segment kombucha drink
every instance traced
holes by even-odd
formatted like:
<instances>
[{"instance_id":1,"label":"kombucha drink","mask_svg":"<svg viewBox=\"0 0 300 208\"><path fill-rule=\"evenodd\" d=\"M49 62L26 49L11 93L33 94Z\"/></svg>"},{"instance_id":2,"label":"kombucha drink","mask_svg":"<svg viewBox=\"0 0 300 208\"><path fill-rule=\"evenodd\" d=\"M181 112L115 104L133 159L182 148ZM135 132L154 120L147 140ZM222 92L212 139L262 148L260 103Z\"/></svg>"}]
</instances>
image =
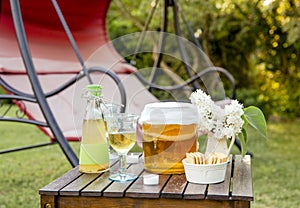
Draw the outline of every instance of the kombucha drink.
<instances>
[{"instance_id":1,"label":"kombucha drink","mask_svg":"<svg viewBox=\"0 0 300 208\"><path fill-rule=\"evenodd\" d=\"M142 127L142 140L144 156L144 169L150 172L162 174L179 174L184 173L184 168L182 162L188 152L195 152L197 149L197 137L199 117L197 108L192 103L170 102L162 102L158 103L151 103L144 106L139 122Z\"/></svg>"},{"instance_id":2,"label":"kombucha drink","mask_svg":"<svg viewBox=\"0 0 300 208\"><path fill-rule=\"evenodd\" d=\"M195 124L184 125L180 124L148 124L144 123L142 126L143 132L143 137L144 163L145 170L156 173L165 174L180 174L184 172L183 165L181 161L186 157L186 152L195 152L197 145L197 125Z\"/></svg>"}]
</instances>

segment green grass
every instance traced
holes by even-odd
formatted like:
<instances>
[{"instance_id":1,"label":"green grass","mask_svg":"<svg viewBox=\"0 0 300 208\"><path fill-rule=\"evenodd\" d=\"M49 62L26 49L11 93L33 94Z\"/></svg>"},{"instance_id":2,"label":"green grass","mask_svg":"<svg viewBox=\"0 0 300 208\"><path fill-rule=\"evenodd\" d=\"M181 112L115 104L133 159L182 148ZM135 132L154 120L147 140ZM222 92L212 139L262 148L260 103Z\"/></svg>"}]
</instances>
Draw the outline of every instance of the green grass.
<instances>
[{"instance_id":1,"label":"green grass","mask_svg":"<svg viewBox=\"0 0 300 208\"><path fill-rule=\"evenodd\" d=\"M299 131L300 121L292 121L294 122L269 123L268 128L269 133L267 142L261 142L257 141L251 142L251 148L254 152L255 156L253 160L253 172L254 182L255 200L252 207L261 207L268 208L279 207L283 208L296 207L300 207L300 187L299 183L300 173L300 162L299 157L300 147L299 143L300 139L300 129Z\"/></svg>"},{"instance_id":2,"label":"green grass","mask_svg":"<svg viewBox=\"0 0 300 208\"><path fill-rule=\"evenodd\" d=\"M0 155L0 208L5 208L26 207L30 208L39 207L39 197L38 190L71 168L71 166L58 146L58 144L44 147L22 151ZM0 150L9 147L20 146L23 144L28 144L49 141L49 138L44 135L37 127L24 124L20 124L1 122L0 127ZM77 150L78 143L72 145Z\"/></svg>"},{"instance_id":3,"label":"green grass","mask_svg":"<svg viewBox=\"0 0 300 208\"><path fill-rule=\"evenodd\" d=\"M260 208L277 207L284 208L299 207L300 189L298 180L300 177L300 162L299 157L300 147L299 143L300 137L299 131L300 121L295 121L291 122L268 122L268 139L265 141L258 139L249 140L249 148L254 153L254 157L252 161L255 199L251 207ZM17 207L30 208L39 207L39 197L38 190L71 168L67 160L57 145L50 146L2 155L0 155L0 208L13 208ZM41 133L36 127L23 124L7 123L2 122L0 125L0 148L10 147L16 144L20 145L30 142L48 141L48 138ZM72 143L73 148L78 152L78 143Z\"/></svg>"}]
</instances>

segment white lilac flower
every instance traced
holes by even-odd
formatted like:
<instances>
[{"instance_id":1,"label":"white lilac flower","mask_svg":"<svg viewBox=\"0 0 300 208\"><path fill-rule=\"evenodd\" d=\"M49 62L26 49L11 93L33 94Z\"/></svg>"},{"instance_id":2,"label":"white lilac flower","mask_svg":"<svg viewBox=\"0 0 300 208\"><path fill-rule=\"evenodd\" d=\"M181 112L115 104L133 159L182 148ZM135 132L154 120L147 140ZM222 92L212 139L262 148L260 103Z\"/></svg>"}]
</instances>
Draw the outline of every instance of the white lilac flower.
<instances>
[{"instance_id":1,"label":"white lilac flower","mask_svg":"<svg viewBox=\"0 0 300 208\"><path fill-rule=\"evenodd\" d=\"M199 130L203 132L209 132L213 133L216 138L219 139L227 138L227 139L231 138L240 133L244 122L241 116L244 114L243 107L237 100L233 100L229 105L227 105L223 108L217 105L212 101L211 97L202 91L203 90L198 89L198 90L192 93L190 99L193 104L197 106L199 113L200 117Z\"/></svg>"},{"instance_id":2,"label":"white lilac flower","mask_svg":"<svg viewBox=\"0 0 300 208\"><path fill-rule=\"evenodd\" d=\"M199 128L203 131L210 131L212 123L211 124L212 112L212 107L214 104L210 96L206 94L201 90L199 89L191 94L190 99L193 104L197 106L199 113L200 116L199 121Z\"/></svg>"}]
</instances>

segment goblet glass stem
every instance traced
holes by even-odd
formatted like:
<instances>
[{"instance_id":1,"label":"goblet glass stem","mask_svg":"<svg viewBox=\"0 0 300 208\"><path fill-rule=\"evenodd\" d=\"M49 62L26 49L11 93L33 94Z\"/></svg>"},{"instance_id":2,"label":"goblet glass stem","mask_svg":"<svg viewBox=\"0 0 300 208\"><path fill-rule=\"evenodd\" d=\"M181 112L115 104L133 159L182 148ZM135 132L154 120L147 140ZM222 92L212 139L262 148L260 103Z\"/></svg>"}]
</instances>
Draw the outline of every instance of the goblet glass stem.
<instances>
[{"instance_id":1,"label":"goblet glass stem","mask_svg":"<svg viewBox=\"0 0 300 208\"><path fill-rule=\"evenodd\" d=\"M120 166L118 173L117 173L110 175L109 179L114 181L123 182L129 181L133 180L137 178L137 175L131 173L127 173L126 168L126 154L122 153L124 154L119 154L119 158Z\"/></svg>"},{"instance_id":2,"label":"goblet glass stem","mask_svg":"<svg viewBox=\"0 0 300 208\"><path fill-rule=\"evenodd\" d=\"M119 155L120 167L120 174L121 178L124 178L122 179L126 178L126 154L121 154Z\"/></svg>"}]
</instances>

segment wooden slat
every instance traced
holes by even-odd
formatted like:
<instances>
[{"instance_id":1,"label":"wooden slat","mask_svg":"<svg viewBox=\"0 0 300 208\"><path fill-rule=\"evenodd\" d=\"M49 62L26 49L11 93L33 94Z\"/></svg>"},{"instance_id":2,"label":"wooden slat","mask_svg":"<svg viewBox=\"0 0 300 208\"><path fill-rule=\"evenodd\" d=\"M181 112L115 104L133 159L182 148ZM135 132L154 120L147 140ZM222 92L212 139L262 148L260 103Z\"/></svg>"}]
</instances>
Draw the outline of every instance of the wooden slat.
<instances>
[{"instance_id":1,"label":"wooden slat","mask_svg":"<svg viewBox=\"0 0 300 208\"><path fill-rule=\"evenodd\" d=\"M109 175L109 172L105 172L103 173L90 173L82 174L81 177L78 177L78 180L74 181L60 191L60 194L65 196L70 195L79 195L81 194L80 191L90 184L93 181L101 175L101 179L103 174L105 178L106 175ZM110 171L116 171L119 167L117 158L116 160L110 160ZM99 191L97 191L93 192L93 191L89 189L83 194L88 194L86 195L92 194L99 195Z\"/></svg>"},{"instance_id":2,"label":"wooden slat","mask_svg":"<svg viewBox=\"0 0 300 208\"><path fill-rule=\"evenodd\" d=\"M115 160L110 160L110 172L117 172L119 169L120 165L118 159L113 159Z\"/></svg>"},{"instance_id":3,"label":"wooden slat","mask_svg":"<svg viewBox=\"0 0 300 208\"><path fill-rule=\"evenodd\" d=\"M59 191L59 194L63 196L78 196L80 195L80 191L93 181L103 173L90 173L88 174L84 174L79 177L71 183Z\"/></svg>"},{"instance_id":4,"label":"wooden slat","mask_svg":"<svg viewBox=\"0 0 300 208\"><path fill-rule=\"evenodd\" d=\"M134 181L129 181L131 182L114 182L103 192L103 196L110 197L122 197L125 195L125 191L129 188ZM134 164L131 164L127 170L129 173L133 173L137 175L139 175L142 173L143 169L143 163L138 163Z\"/></svg>"},{"instance_id":5,"label":"wooden slat","mask_svg":"<svg viewBox=\"0 0 300 208\"><path fill-rule=\"evenodd\" d=\"M230 194L230 187L232 171L232 156L230 156L228 165L227 166L225 178L224 182L223 182L216 184L211 184L208 186L207 195L207 199L218 200L229 200Z\"/></svg>"},{"instance_id":6,"label":"wooden slat","mask_svg":"<svg viewBox=\"0 0 300 208\"><path fill-rule=\"evenodd\" d=\"M138 180L134 182L134 183L126 192L126 197L143 198L159 198L162 188L164 187L170 176L168 175L159 175L159 184L157 185L144 185L143 182L143 175L145 174L149 174L146 172L144 172L142 176L140 176Z\"/></svg>"},{"instance_id":7,"label":"wooden slat","mask_svg":"<svg viewBox=\"0 0 300 208\"><path fill-rule=\"evenodd\" d=\"M246 155L243 159L241 155L236 155L235 157L235 161L233 173L232 186L232 199L235 200L241 200L252 201L253 199L253 189L252 182L251 163L251 159L249 155Z\"/></svg>"},{"instance_id":8,"label":"wooden slat","mask_svg":"<svg viewBox=\"0 0 300 208\"><path fill-rule=\"evenodd\" d=\"M172 175L166 186L164 188L161 195L162 198L183 198L183 193L187 184L186 178L184 174L180 174L182 175Z\"/></svg>"},{"instance_id":9,"label":"wooden slat","mask_svg":"<svg viewBox=\"0 0 300 208\"><path fill-rule=\"evenodd\" d=\"M79 172L79 170L78 166L69 171L65 174L39 190L39 194L42 195L58 195L60 190L73 181L77 178L83 174Z\"/></svg>"},{"instance_id":10,"label":"wooden slat","mask_svg":"<svg viewBox=\"0 0 300 208\"><path fill-rule=\"evenodd\" d=\"M201 184L188 183L188 184L184 193L183 198L186 199L205 199L206 195L206 193L207 185Z\"/></svg>"},{"instance_id":11,"label":"wooden slat","mask_svg":"<svg viewBox=\"0 0 300 208\"><path fill-rule=\"evenodd\" d=\"M81 191L81 195L84 196L102 196L105 189L107 187L113 182L109 180L109 175L112 173L108 172L105 172L105 173L100 176L102 177L99 177L85 188Z\"/></svg>"}]
</instances>

